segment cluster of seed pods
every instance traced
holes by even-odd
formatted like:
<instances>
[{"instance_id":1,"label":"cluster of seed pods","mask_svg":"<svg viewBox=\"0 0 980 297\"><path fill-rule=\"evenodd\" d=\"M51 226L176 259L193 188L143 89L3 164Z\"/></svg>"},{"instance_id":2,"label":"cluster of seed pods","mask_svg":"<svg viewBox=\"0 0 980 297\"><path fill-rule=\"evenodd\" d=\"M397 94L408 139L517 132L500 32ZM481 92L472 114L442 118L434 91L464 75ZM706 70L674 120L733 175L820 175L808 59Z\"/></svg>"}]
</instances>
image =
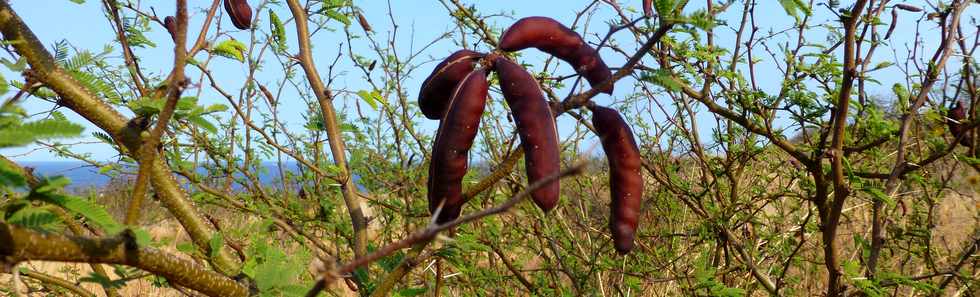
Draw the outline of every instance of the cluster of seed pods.
<instances>
[{"instance_id":1,"label":"cluster of seed pods","mask_svg":"<svg viewBox=\"0 0 980 297\"><path fill-rule=\"evenodd\" d=\"M528 71L507 57L495 53L489 54L463 49L452 54L441 62L424 81L419 94L419 105L423 115L430 119L441 121L432 150L428 180L428 208L439 225L459 218L463 204L462 181L468 167L468 153L474 141L485 105L489 87L487 76L493 70L499 76L501 90L512 113L525 155L525 167L529 184L560 172L560 152L555 116L538 83ZM640 155L631 131L617 111L607 108L590 105L593 115L593 123L600 138L610 165L611 205L610 226L616 249L621 255L631 251L639 217L643 185L640 170ZM595 49L588 45L580 35L556 21L546 17L528 17L518 21L500 36L499 49L504 52L513 52L533 47L567 62L595 88L611 78L612 74ZM537 206L546 212L557 206L561 186L557 180L531 191L531 197ZM611 83L599 90L610 95L614 89Z\"/></svg>"}]
</instances>

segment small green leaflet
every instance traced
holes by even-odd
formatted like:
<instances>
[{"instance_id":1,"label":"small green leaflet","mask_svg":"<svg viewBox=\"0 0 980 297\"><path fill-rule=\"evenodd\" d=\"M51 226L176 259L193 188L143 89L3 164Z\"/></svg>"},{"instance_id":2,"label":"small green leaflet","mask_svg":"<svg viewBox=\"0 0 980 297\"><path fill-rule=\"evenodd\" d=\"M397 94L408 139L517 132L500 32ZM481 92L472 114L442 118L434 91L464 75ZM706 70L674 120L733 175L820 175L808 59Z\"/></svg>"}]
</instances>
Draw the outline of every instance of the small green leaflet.
<instances>
[{"instance_id":1,"label":"small green leaflet","mask_svg":"<svg viewBox=\"0 0 980 297\"><path fill-rule=\"evenodd\" d=\"M9 85L6 79L1 75L0 76L0 95L6 94L9 90Z\"/></svg>"},{"instance_id":2,"label":"small green leaflet","mask_svg":"<svg viewBox=\"0 0 980 297\"><path fill-rule=\"evenodd\" d=\"M218 129L216 126L206 119L198 115L193 115L195 116L190 116L185 119L192 124L201 128L211 133L217 133Z\"/></svg>"},{"instance_id":3,"label":"small green leaflet","mask_svg":"<svg viewBox=\"0 0 980 297\"><path fill-rule=\"evenodd\" d=\"M221 234L216 232L212 236L209 242L210 254L211 257L217 257L220 251L224 244L224 242L223 238Z\"/></svg>"},{"instance_id":4,"label":"small green leaflet","mask_svg":"<svg viewBox=\"0 0 980 297\"><path fill-rule=\"evenodd\" d=\"M115 233L122 230L123 226L119 223L101 206L88 200L75 196L67 195L59 193L63 187L67 185L71 182L67 177L60 176L43 180L40 186L34 189L29 197L40 200L60 206L70 211L81 215L110 234Z\"/></svg>"},{"instance_id":5,"label":"small green leaflet","mask_svg":"<svg viewBox=\"0 0 980 297\"><path fill-rule=\"evenodd\" d=\"M324 12L325 15L330 18L338 21L342 23L346 26L350 26L351 22L347 16L336 11L332 10L328 10Z\"/></svg>"},{"instance_id":6,"label":"small green leaflet","mask_svg":"<svg viewBox=\"0 0 980 297\"><path fill-rule=\"evenodd\" d=\"M158 114L163 108L165 103L164 100L159 100L147 97L142 97L137 100L129 101L126 106L131 109L135 114L143 116L148 116Z\"/></svg>"},{"instance_id":7,"label":"small green leaflet","mask_svg":"<svg viewBox=\"0 0 980 297\"><path fill-rule=\"evenodd\" d=\"M669 16L673 15L673 11L676 5L675 0L654 0L654 7L658 15L662 16Z\"/></svg>"},{"instance_id":8,"label":"small green leaflet","mask_svg":"<svg viewBox=\"0 0 980 297\"><path fill-rule=\"evenodd\" d=\"M27 67L27 62L26 58L20 57L15 62L11 62L11 61L5 58L0 58L0 64L2 64L10 70L14 72L20 72L24 71Z\"/></svg>"},{"instance_id":9,"label":"small green leaflet","mask_svg":"<svg viewBox=\"0 0 980 297\"><path fill-rule=\"evenodd\" d=\"M36 140L43 139L73 137L79 135L85 129L81 126L64 120L54 119L46 119L19 125L13 125L5 127L0 127L0 148L26 145L31 143Z\"/></svg>"},{"instance_id":10,"label":"small green leaflet","mask_svg":"<svg viewBox=\"0 0 980 297\"><path fill-rule=\"evenodd\" d=\"M363 100L368 104L375 110L378 110L378 105L379 101L382 105L386 105L386 101L377 90L373 91L362 90L357 93L361 98Z\"/></svg>"},{"instance_id":11,"label":"small green leaflet","mask_svg":"<svg viewBox=\"0 0 980 297\"><path fill-rule=\"evenodd\" d=\"M783 7L787 14L792 16L799 21L800 17L799 12L803 12L803 14L809 16L811 13L810 7L802 0L778 0Z\"/></svg>"},{"instance_id":12,"label":"small green leaflet","mask_svg":"<svg viewBox=\"0 0 980 297\"><path fill-rule=\"evenodd\" d=\"M244 62L244 53L247 48L244 44L234 39L230 39L221 42L212 49L213 53L220 56Z\"/></svg>"},{"instance_id":13,"label":"small green leaflet","mask_svg":"<svg viewBox=\"0 0 980 297\"><path fill-rule=\"evenodd\" d=\"M427 291L427 287L417 287L415 288L408 288L402 289L396 292L396 296L403 297L410 297L419 296L423 294Z\"/></svg>"},{"instance_id":14,"label":"small green leaflet","mask_svg":"<svg viewBox=\"0 0 980 297\"><path fill-rule=\"evenodd\" d=\"M889 67L893 65L893 63L888 61L884 61L879 63L870 70L871 71L873 71L883 69Z\"/></svg>"},{"instance_id":15,"label":"small green leaflet","mask_svg":"<svg viewBox=\"0 0 980 297\"><path fill-rule=\"evenodd\" d=\"M7 222L32 229L52 232L60 230L63 226L61 219L56 216L56 215L41 207L26 207L19 210L6 219Z\"/></svg>"},{"instance_id":16,"label":"small green leaflet","mask_svg":"<svg viewBox=\"0 0 980 297\"><path fill-rule=\"evenodd\" d=\"M337 20L342 23L346 26L349 26L351 23L350 19L346 15L339 12L340 8L342 8L351 5L350 1L340 0L327 0L329 1L324 1L322 7L318 12L322 14L331 19Z\"/></svg>"},{"instance_id":17,"label":"small green leaflet","mask_svg":"<svg viewBox=\"0 0 980 297\"><path fill-rule=\"evenodd\" d=\"M670 72L662 69L660 69L653 71L644 71L641 77L641 80L653 83L658 85L670 91L676 91L681 90L683 86L679 82L675 81Z\"/></svg>"},{"instance_id":18,"label":"small green leaflet","mask_svg":"<svg viewBox=\"0 0 980 297\"><path fill-rule=\"evenodd\" d=\"M0 186L4 186L21 187L26 186L26 179L14 168L5 162L0 162Z\"/></svg>"},{"instance_id":19,"label":"small green leaflet","mask_svg":"<svg viewBox=\"0 0 980 297\"><path fill-rule=\"evenodd\" d=\"M273 38L275 42L275 49L280 52L285 52L287 49L287 43L286 45L287 38L284 26L282 22L278 16L274 11L270 9L269 11L270 23L270 28Z\"/></svg>"}]
</instances>

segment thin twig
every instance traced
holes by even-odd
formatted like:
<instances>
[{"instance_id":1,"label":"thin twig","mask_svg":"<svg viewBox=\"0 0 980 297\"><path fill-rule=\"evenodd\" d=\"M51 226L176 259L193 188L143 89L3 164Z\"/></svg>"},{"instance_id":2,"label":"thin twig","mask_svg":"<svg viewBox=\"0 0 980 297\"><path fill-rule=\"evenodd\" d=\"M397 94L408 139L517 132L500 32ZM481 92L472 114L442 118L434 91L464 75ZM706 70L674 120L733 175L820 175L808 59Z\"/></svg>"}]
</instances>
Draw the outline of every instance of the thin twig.
<instances>
[{"instance_id":1,"label":"thin twig","mask_svg":"<svg viewBox=\"0 0 980 297\"><path fill-rule=\"evenodd\" d=\"M335 270L325 272L317 284L305 296L316 296L325 285L342 276L350 273L359 268L414 244L431 240L439 233L448 229L492 215L505 212L526 198L533 191L561 178L581 174L586 166L585 162L578 163L555 174L536 181L519 193L500 205L461 217L441 225L431 224L423 230L418 231L399 241L388 245L362 257L357 258L346 264L340 266Z\"/></svg>"}]
</instances>

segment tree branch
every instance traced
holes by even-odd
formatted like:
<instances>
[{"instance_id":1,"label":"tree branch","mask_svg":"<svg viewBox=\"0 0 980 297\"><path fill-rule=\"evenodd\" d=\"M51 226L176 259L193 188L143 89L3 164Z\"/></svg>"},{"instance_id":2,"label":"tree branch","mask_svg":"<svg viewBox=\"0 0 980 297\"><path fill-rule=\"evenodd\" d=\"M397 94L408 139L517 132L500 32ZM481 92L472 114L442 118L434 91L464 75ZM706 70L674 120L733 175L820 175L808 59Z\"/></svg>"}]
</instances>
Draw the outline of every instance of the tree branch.
<instances>
[{"instance_id":1,"label":"tree branch","mask_svg":"<svg viewBox=\"0 0 980 297\"><path fill-rule=\"evenodd\" d=\"M364 215L362 200L355 191L351 175L351 171L347 163L345 147L333 105L333 97L324 85L312 58L309 30L307 26L307 15L305 10L298 0L286 0L293 15L296 27L299 49L298 60L304 70L309 83L317 99L327 132L327 136L334 163L339 169L340 181L342 193L351 218L354 232L354 251L355 257L363 257L367 252L367 219Z\"/></svg>"},{"instance_id":2,"label":"tree branch","mask_svg":"<svg viewBox=\"0 0 980 297\"><path fill-rule=\"evenodd\" d=\"M139 155L140 140L138 123L132 122L75 80L71 75L56 65L54 59L33 33L17 15L7 1L0 1L0 28L4 41L9 42L31 67L29 74L59 95L60 99L59 104L66 106L106 132L118 143L126 149L126 153L137 159ZM212 232L197 213L188 196L174 178L169 167L162 158L155 158L151 165L150 180L164 206L171 212L198 247L206 251L210 251L209 243L212 236ZM227 248L223 248L210 259L215 268L227 275L238 274L239 267Z\"/></svg>"},{"instance_id":3,"label":"tree branch","mask_svg":"<svg viewBox=\"0 0 980 297\"><path fill-rule=\"evenodd\" d=\"M448 229L489 216L505 212L526 198L533 191L558 179L583 173L586 163L580 162L555 174L539 180L529 186L524 190L498 206L485 209L479 212L469 214L440 225L432 224L422 230L418 231L399 241L389 244L366 256L357 258L346 264L334 270L326 272L315 287L308 292L306 296L310 297L315 296L328 284L339 277L350 273L359 268L386 256L417 243L431 241L439 233Z\"/></svg>"},{"instance_id":4,"label":"tree branch","mask_svg":"<svg viewBox=\"0 0 980 297\"><path fill-rule=\"evenodd\" d=\"M0 268L8 270L19 262L35 260L70 262L120 264L136 267L165 278L173 284L193 289L209 296L227 296L242 297L247 296L248 290L240 284L229 278L188 261L182 260L173 255L148 247L138 247L131 233L127 231L113 237L100 239L41 233L5 223L0 223L0 242L5 242L0 247Z\"/></svg>"}]
</instances>

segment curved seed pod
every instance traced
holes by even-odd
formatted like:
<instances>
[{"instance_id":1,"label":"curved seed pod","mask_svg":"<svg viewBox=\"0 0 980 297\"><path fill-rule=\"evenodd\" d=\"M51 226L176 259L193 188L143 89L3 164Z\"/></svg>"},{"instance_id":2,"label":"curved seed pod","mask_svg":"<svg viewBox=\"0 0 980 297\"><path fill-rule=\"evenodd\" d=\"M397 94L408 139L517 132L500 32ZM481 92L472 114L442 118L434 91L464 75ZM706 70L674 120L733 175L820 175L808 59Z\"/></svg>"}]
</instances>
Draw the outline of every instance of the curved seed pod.
<instances>
[{"instance_id":1,"label":"curved seed pod","mask_svg":"<svg viewBox=\"0 0 980 297\"><path fill-rule=\"evenodd\" d=\"M465 76L474 70L476 61L485 54L469 50L464 49L455 52L438 64L433 71L426 79L422 85L419 96L419 105L422 112L426 117L433 120L442 118L451 99L454 89Z\"/></svg>"},{"instance_id":2,"label":"curved seed pod","mask_svg":"<svg viewBox=\"0 0 980 297\"><path fill-rule=\"evenodd\" d=\"M892 21L887 31L884 39L889 39L892 34L897 26L898 18L897 10L892 8L891 13Z\"/></svg>"},{"instance_id":3,"label":"curved seed pod","mask_svg":"<svg viewBox=\"0 0 980 297\"><path fill-rule=\"evenodd\" d=\"M596 50L584 42L580 35L551 18L545 17L526 17L516 22L501 35L499 46L502 50L511 52L533 47L552 55L571 64L579 74L585 77L593 87L601 83L613 75ZM613 90L612 85L599 90L610 95Z\"/></svg>"},{"instance_id":4,"label":"curved seed pod","mask_svg":"<svg viewBox=\"0 0 980 297\"><path fill-rule=\"evenodd\" d=\"M246 30L251 28L252 11L246 0L224 0L224 6L228 15L235 27L241 30Z\"/></svg>"},{"instance_id":5,"label":"curved seed pod","mask_svg":"<svg viewBox=\"0 0 980 297\"><path fill-rule=\"evenodd\" d=\"M916 6L909 4L903 3L899 3L894 5L896 6L894 7L904 10L912 12L921 12L923 9L917 6Z\"/></svg>"},{"instance_id":6,"label":"curved seed pod","mask_svg":"<svg viewBox=\"0 0 980 297\"><path fill-rule=\"evenodd\" d=\"M455 89L451 100L447 109L446 116L441 122L432 150L428 181L428 204L430 212L434 213L441 202L444 207L436 221L440 224L455 220L459 215L463 204L462 189L462 180L467 170L468 152L476 135L484 108L488 91L488 84L485 70L479 69L469 73Z\"/></svg>"},{"instance_id":7,"label":"curved seed pod","mask_svg":"<svg viewBox=\"0 0 980 297\"><path fill-rule=\"evenodd\" d=\"M643 0L643 10L645 15L649 17L653 15L652 0Z\"/></svg>"},{"instance_id":8,"label":"curved seed pod","mask_svg":"<svg viewBox=\"0 0 980 297\"><path fill-rule=\"evenodd\" d=\"M972 138L972 134L970 134L968 130L963 127L962 121L966 120L966 109L958 100L955 105L949 110L947 124L951 134L955 138L959 138L961 145L969 147L973 143ZM960 136L964 134L966 134L961 139Z\"/></svg>"},{"instance_id":9,"label":"curved seed pod","mask_svg":"<svg viewBox=\"0 0 980 297\"><path fill-rule=\"evenodd\" d=\"M611 205L610 227L617 252L621 254L625 254L632 250L640 212L642 195L644 186L641 174L641 158L631 130L616 110L599 106L589 106L593 113L592 122L600 139L608 160L610 171Z\"/></svg>"},{"instance_id":10,"label":"curved seed pod","mask_svg":"<svg viewBox=\"0 0 980 297\"><path fill-rule=\"evenodd\" d=\"M171 16L168 16L164 18L164 25L167 30L173 39L176 39L177 35L177 30L176 26L177 26L175 17Z\"/></svg>"},{"instance_id":11,"label":"curved seed pod","mask_svg":"<svg viewBox=\"0 0 980 297\"><path fill-rule=\"evenodd\" d=\"M498 56L493 62L500 79L501 88L508 105L512 111L525 155L525 165L529 184L560 171L560 158L556 123L550 107L537 82L524 68L503 56ZM558 202L560 187L559 180L555 181L533 191L531 195L536 205L546 212L554 208Z\"/></svg>"},{"instance_id":12,"label":"curved seed pod","mask_svg":"<svg viewBox=\"0 0 980 297\"><path fill-rule=\"evenodd\" d=\"M586 45L579 48L576 55L579 57L577 69L581 69L580 72L592 86L597 86L603 82L612 78L612 73L606 64L601 59L597 51L588 45ZM599 90L605 93L612 94L613 86L611 83L610 85Z\"/></svg>"}]
</instances>

